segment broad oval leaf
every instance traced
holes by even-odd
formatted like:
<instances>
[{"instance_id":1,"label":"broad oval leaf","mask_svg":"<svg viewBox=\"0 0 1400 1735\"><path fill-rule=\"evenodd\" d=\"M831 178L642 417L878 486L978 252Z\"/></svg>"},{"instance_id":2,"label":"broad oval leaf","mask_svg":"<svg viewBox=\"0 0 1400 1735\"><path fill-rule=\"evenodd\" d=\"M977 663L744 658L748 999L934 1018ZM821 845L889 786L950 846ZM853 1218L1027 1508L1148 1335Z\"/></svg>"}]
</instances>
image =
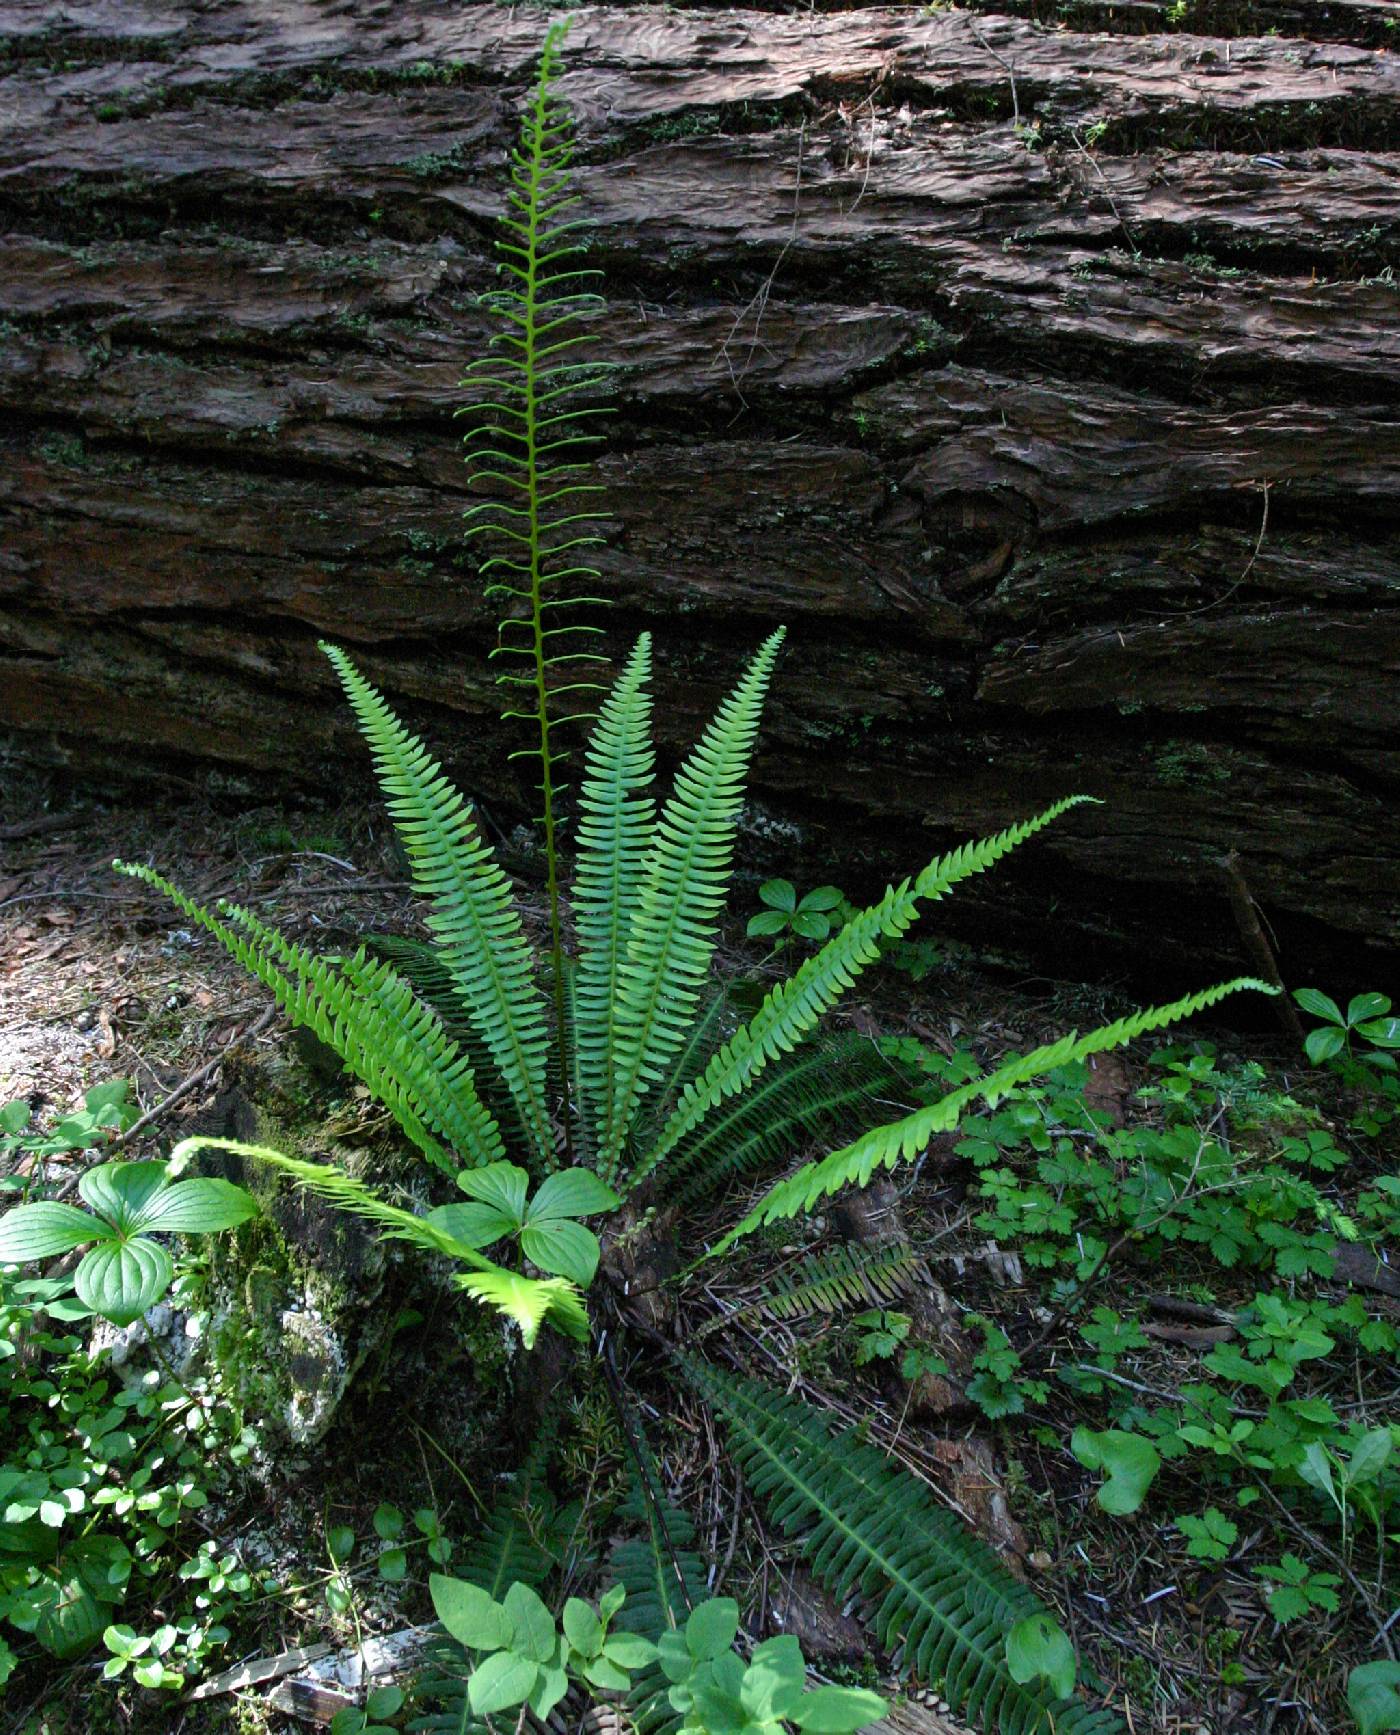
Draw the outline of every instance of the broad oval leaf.
<instances>
[{"instance_id":1,"label":"broad oval leaf","mask_svg":"<svg viewBox=\"0 0 1400 1735\"><path fill-rule=\"evenodd\" d=\"M582 1657L591 1658L601 1652L604 1634L602 1624L593 1608L580 1598L571 1597L566 1600L562 1613L562 1628L569 1643Z\"/></svg>"},{"instance_id":2,"label":"broad oval leaf","mask_svg":"<svg viewBox=\"0 0 1400 1735\"><path fill-rule=\"evenodd\" d=\"M24 1099L17 1099L0 1107L0 1135L15 1137L22 1133L27 1126L31 1117L31 1111L28 1101Z\"/></svg>"},{"instance_id":3,"label":"broad oval leaf","mask_svg":"<svg viewBox=\"0 0 1400 1735\"><path fill-rule=\"evenodd\" d=\"M631 1686L629 1672L610 1659L605 1650L603 1654L582 1664L580 1672L588 1683L598 1689L608 1691L625 1691Z\"/></svg>"},{"instance_id":4,"label":"broad oval leaf","mask_svg":"<svg viewBox=\"0 0 1400 1735\"><path fill-rule=\"evenodd\" d=\"M110 1239L114 1233L109 1225L72 1205L51 1201L13 1207L0 1221L0 1264L21 1263L45 1258L68 1251L89 1241Z\"/></svg>"},{"instance_id":5,"label":"broad oval leaf","mask_svg":"<svg viewBox=\"0 0 1400 1735\"><path fill-rule=\"evenodd\" d=\"M1393 1444L1391 1432L1387 1426L1368 1431L1362 1436L1351 1453L1347 1468L1347 1482L1354 1487L1375 1479L1391 1456Z\"/></svg>"},{"instance_id":6,"label":"broad oval leaf","mask_svg":"<svg viewBox=\"0 0 1400 1735\"><path fill-rule=\"evenodd\" d=\"M120 1327L131 1325L166 1292L174 1274L170 1256L158 1243L141 1238L126 1242L104 1241L85 1255L75 1271L74 1285L79 1298L94 1311Z\"/></svg>"},{"instance_id":7,"label":"broad oval leaf","mask_svg":"<svg viewBox=\"0 0 1400 1735\"><path fill-rule=\"evenodd\" d=\"M714 1598L698 1605L689 1615L685 1629L686 1644L692 1657L700 1661L712 1660L728 1652L733 1645L738 1629L738 1604L734 1598Z\"/></svg>"},{"instance_id":8,"label":"broad oval leaf","mask_svg":"<svg viewBox=\"0 0 1400 1735\"><path fill-rule=\"evenodd\" d=\"M1314 1029L1307 1034L1304 1045L1308 1058L1315 1064L1319 1064L1328 1059L1332 1058L1342 1050L1346 1040L1344 1030L1329 1025Z\"/></svg>"},{"instance_id":9,"label":"broad oval leaf","mask_svg":"<svg viewBox=\"0 0 1400 1735\"><path fill-rule=\"evenodd\" d=\"M86 1171L79 1180L79 1193L92 1209L121 1229L134 1229L137 1219L169 1184L166 1163L159 1161L106 1163Z\"/></svg>"},{"instance_id":10,"label":"broad oval leaf","mask_svg":"<svg viewBox=\"0 0 1400 1735\"><path fill-rule=\"evenodd\" d=\"M1014 1680L1023 1684L1039 1679L1046 1680L1057 1697L1065 1699L1073 1693L1076 1669L1073 1647L1065 1633L1048 1613L1038 1611L1017 1622L1006 1635L1005 1648L1008 1667Z\"/></svg>"},{"instance_id":11,"label":"broad oval leaf","mask_svg":"<svg viewBox=\"0 0 1400 1735\"><path fill-rule=\"evenodd\" d=\"M790 919L788 915L780 911L768 909L758 913L749 919L746 926L747 937L766 937L783 933L788 929Z\"/></svg>"},{"instance_id":12,"label":"broad oval leaf","mask_svg":"<svg viewBox=\"0 0 1400 1735\"><path fill-rule=\"evenodd\" d=\"M584 1289L591 1283L600 1259L600 1245L596 1235L579 1223L563 1218L527 1226L521 1233L520 1244L526 1256L541 1269L566 1278Z\"/></svg>"},{"instance_id":13,"label":"broad oval leaf","mask_svg":"<svg viewBox=\"0 0 1400 1735\"><path fill-rule=\"evenodd\" d=\"M1347 1701L1361 1735L1383 1735L1387 1732L1400 1730L1400 1663L1389 1659L1382 1659L1352 1669L1348 1678Z\"/></svg>"},{"instance_id":14,"label":"broad oval leaf","mask_svg":"<svg viewBox=\"0 0 1400 1735\"><path fill-rule=\"evenodd\" d=\"M640 1670L657 1660L657 1646L638 1633L618 1632L607 1638L603 1646L603 1654L612 1662L629 1671Z\"/></svg>"},{"instance_id":15,"label":"broad oval leaf","mask_svg":"<svg viewBox=\"0 0 1400 1735\"><path fill-rule=\"evenodd\" d=\"M748 1716L760 1722L792 1716L792 1707L802 1698L806 1673L799 1640L795 1635L784 1634L763 1642L756 1647L744 1676L740 1696L742 1705Z\"/></svg>"},{"instance_id":16,"label":"broad oval leaf","mask_svg":"<svg viewBox=\"0 0 1400 1735\"><path fill-rule=\"evenodd\" d=\"M1376 1018L1358 1025L1358 1032L1368 1043L1387 1048L1400 1047L1400 1017L1386 1016Z\"/></svg>"},{"instance_id":17,"label":"broad oval leaf","mask_svg":"<svg viewBox=\"0 0 1400 1735\"><path fill-rule=\"evenodd\" d=\"M799 910L792 919L791 925L794 933L803 938L814 940L825 939L831 931L831 923L827 916L818 912L810 912Z\"/></svg>"},{"instance_id":18,"label":"broad oval leaf","mask_svg":"<svg viewBox=\"0 0 1400 1735\"><path fill-rule=\"evenodd\" d=\"M790 914L797 906L796 890L791 882L782 878L776 878L763 884L759 889L759 897L762 903L775 910Z\"/></svg>"},{"instance_id":19,"label":"broad oval leaf","mask_svg":"<svg viewBox=\"0 0 1400 1735\"><path fill-rule=\"evenodd\" d=\"M517 1232L517 1223L493 1206L478 1202L439 1206L427 1214L426 1221L450 1236L462 1246L475 1249L483 1248Z\"/></svg>"},{"instance_id":20,"label":"broad oval leaf","mask_svg":"<svg viewBox=\"0 0 1400 1735\"><path fill-rule=\"evenodd\" d=\"M1356 995L1349 1001L1346 1012L1346 1023L1353 1026L1365 1020L1379 1018L1391 1010L1391 1001L1387 996L1373 991Z\"/></svg>"},{"instance_id":21,"label":"broad oval leaf","mask_svg":"<svg viewBox=\"0 0 1400 1735\"><path fill-rule=\"evenodd\" d=\"M433 1606L439 1620L450 1635L469 1650L492 1651L503 1649L511 1643L512 1623L504 1608L482 1588L466 1581L435 1573L430 1575L429 1586Z\"/></svg>"},{"instance_id":22,"label":"broad oval leaf","mask_svg":"<svg viewBox=\"0 0 1400 1735\"><path fill-rule=\"evenodd\" d=\"M218 1178L192 1178L160 1190L136 1215L130 1227L143 1232L156 1231L196 1234L214 1233L234 1227L257 1214L257 1205L251 1194L232 1183Z\"/></svg>"},{"instance_id":23,"label":"broad oval leaf","mask_svg":"<svg viewBox=\"0 0 1400 1735\"><path fill-rule=\"evenodd\" d=\"M553 1174L545 1180L530 1203L526 1215L527 1224L562 1218L581 1218L616 1208L621 1202L615 1191L591 1171L583 1168L573 1168Z\"/></svg>"},{"instance_id":24,"label":"broad oval leaf","mask_svg":"<svg viewBox=\"0 0 1400 1735\"><path fill-rule=\"evenodd\" d=\"M828 912L834 910L843 902L844 893L836 886L826 885L814 889L803 896L798 907L802 911Z\"/></svg>"},{"instance_id":25,"label":"broad oval leaf","mask_svg":"<svg viewBox=\"0 0 1400 1735\"><path fill-rule=\"evenodd\" d=\"M106 1623L106 1612L79 1575L70 1573L59 1579L57 1595L46 1603L34 1627L34 1636L45 1650L63 1660L77 1657L96 1643Z\"/></svg>"},{"instance_id":26,"label":"broad oval leaf","mask_svg":"<svg viewBox=\"0 0 1400 1735\"><path fill-rule=\"evenodd\" d=\"M887 1702L875 1693L862 1689L823 1686L803 1696L787 1717L808 1735L850 1735L885 1716L889 1708Z\"/></svg>"},{"instance_id":27,"label":"broad oval leaf","mask_svg":"<svg viewBox=\"0 0 1400 1735\"><path fill-rule=\"evenodd\" d=\"M554 1657L557 1641L557 1633L554 1620L548 1608L534 1590L517 1580L510 1587L504 1599L504 1609L512 1624L513 1633L511 1644L514 1651L539 1664L547 1663Z\"/></svg>"},{"instance_id":28,"label":"broad oval leaf","mask_svg":"<svg viewBox=\"0 0 1400 1735\"><path fill-rule=\"evenodd\" d=\"M1338 1025L1344 1025L1346 1021L1337 1003L1332 999L1318 990L1310 988L1301 988L1294 991L1293 998L1303 1009L1316 1016Z\"/></svg>"},{"instance_id":29,"label":"broad oval leaf","mask_svg":"<svg viewBox=\"0 0 1400 1735\"><path fill-rule=\"evenodd\" d=\"M568 1675L562 1667L542 1666L539 1671L537 1682L528 1699L530 1709L540 1721L544 1723L568 1690Z\"/></svg>"},{"instance_id":30,"label":"broad oval leaf","mask_svg":"<svg viewBox=\"0 0 1400 1735\"><path fill-rule=\"evenodd\" d=\"M498 1651L484 1660L471 1676L468 1685L468 1696L472 1710L480 1717L518 1707L526 1701L535 1687L539 1672L539 1666L530 1659L509 1651Z\"/></svg>"},{"instance_id":31,"label":"broad oval leaf","mask_svg":"<svg viewBox=\"0 0 1400 1735\"><path fill-rule=\"evenodd\" d=\"M518 1228L524 1220L529 1178L526 1170L510 1162L498 1161L473 1169L464 1169L457 1174L457 1186L471 1197L493 1207Z\"/></svg>"},{"instance_id":32,"label":"broad oval leaf","mask_svg":"<svg viewBox=\"0 0 1400 1735\"><path fill-rule=\"evenodd\" d=\"M1160 1455L1152 1443L1139 1435L1117 1430L1096 1432L1082 1426L1075 1429L1070 1442L1072 1453L1085 1468L1102 1470L1108 1478L1097 1492L1096 1502L1102 1510L1120 1516L1131 1514L1140 1507L1161 1465Z\"/></svg>"}]
</instances>

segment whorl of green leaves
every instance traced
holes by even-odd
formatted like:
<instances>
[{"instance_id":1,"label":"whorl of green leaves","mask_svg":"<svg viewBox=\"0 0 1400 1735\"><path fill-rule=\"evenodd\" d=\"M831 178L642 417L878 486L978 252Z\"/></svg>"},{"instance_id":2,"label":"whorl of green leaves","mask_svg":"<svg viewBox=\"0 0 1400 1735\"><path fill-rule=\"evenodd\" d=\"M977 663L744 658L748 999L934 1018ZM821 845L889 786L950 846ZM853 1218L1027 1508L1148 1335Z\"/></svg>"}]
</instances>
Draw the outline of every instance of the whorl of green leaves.
<instances>
[{"instance_id":1,"label":"whorl of green leaves","mask_svg":"<svg viewBox=\"0 0 1400 1735\"><path fill-rule=\"evenodd\" d=\"M203 1149L217 1150L272 1167L339 1209L371 1221L382 1238L406 1241L424 1251L443 1255L472 1268L454 1279L458 1286L517 1322L527 1348L533 1345L543 1320L550 1317L559 1329L574 1337L588 1336L588 1318L575 1285L562 1278L534 1279L506 1270L427 1219L389 1203L371 1187L337 1166L296 1159L269 1147L220 1138L198 1137L181 1141L172 1154L172 1164L181 1165Z\"/></svg>"},{"instance_id":2,"label":"whorl of green leaves","mask_svg":"<svg viewBox=\"0 0 1400 1735\"><path fill-rule=\"evenodd\" d=\"M1140 1036L1196 1015L1230 994L1244 989L1274 994L1279 990L1257 979L1245 977L1222 983L1164 1006L1150 1008L1103 1026L1083 1037L1074 1032L1012 1060L909 1115L872 1130L818 1162L809 1163L770 1189L757 1206L716 1244L708 1257L715 1257L740 1238L767 1224L805 1214L822 1198L849 1186L865 1186L878 1168L891 1168L920 1154L936 1134L954 1130L963 1112L978 1098L993 1106L1013 1089L1060 1067L1132 1041Z\"/></svg>"}]
</instances>

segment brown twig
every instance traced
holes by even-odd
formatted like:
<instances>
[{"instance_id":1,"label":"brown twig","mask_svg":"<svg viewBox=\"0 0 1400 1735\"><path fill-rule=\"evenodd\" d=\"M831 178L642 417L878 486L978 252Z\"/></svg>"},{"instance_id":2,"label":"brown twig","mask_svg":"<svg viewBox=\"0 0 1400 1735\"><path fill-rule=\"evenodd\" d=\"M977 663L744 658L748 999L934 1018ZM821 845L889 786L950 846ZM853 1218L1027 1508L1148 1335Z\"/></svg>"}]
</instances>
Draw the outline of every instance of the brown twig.
<instances>
[{"instance_id":1,"label":"brown twig","mask_svg":"<svg viewBox=\"0 0 1400 1735\"><path fill-rule=\"evenodd\" d=\"M173 1106L215 1073L234 1050L242 1044L253 1039L269 1026L276 1014L277 1006L273 1005L267 1008L255 1023L245 1031L236 1035L210 1060L204 1063L177 1086L159 1103L145 1113L105 1148L110 1151L118 1149L128 1144L160 1118Z\"/></svg>"},{"instance_id":2,"label":"brown twig","mask_svg":"<svg viewBox=\"0 0 1400 1735\"><path fill-rule=\"evenodd\" d=\"M1275 1015L1285 1034L1302 1050L1304 1043L1304 1033L1293 1002L1282 992L1284 984L1274 951L1260 922L1255 904L1243 875L1238 852L1233 849L1218 862L1223 875L1232 912L1244 947L1259 975L1282 991L1274 1000Z\"/></svg>"},{"instance_id":3,"label":"brown twig","mask_svg":"<svg viewBox=\"0 0 1400 1735\"><path fill-rule=\"evenodd\" d=\"M28 819L0 825L0 841L16 841L33 835L44 834L71 828L81 823L88 816L84 811L56 814L44 814Z\"/></svg>"}]
</instances>

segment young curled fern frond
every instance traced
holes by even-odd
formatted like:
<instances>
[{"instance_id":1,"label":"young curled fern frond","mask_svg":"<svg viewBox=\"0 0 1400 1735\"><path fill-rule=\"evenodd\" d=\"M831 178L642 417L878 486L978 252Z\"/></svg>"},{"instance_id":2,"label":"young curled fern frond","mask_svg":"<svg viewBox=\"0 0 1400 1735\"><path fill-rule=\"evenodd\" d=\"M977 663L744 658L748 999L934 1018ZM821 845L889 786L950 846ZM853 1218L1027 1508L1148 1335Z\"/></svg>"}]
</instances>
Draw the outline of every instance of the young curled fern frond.
<instances>
[{"instance_id":1,"label":"young curled fern frond","mask_svg":"<svg viewBox=\"0 0 1400 1735\"><path fill-rule=\"evenodd\" d=\"M1012 1090L1055 1069L1123 1045L1143 1035L1197 1015L1230 994L1247 989L1274 995L1280 990L1256 978L1243 977L1118 1020L1081 1037L1075 1032L1012 1060L901 1119L876 1128L818 1162L809 1163L770 1189L758 1205L717 1243L706 1257L715 1258L739 1239L761 1227L808 1212L823 1198L850 1186L865 1186L878 1168L890 1169L919 1155L936 1134L954 1130L965 1110L979 1098L992 1107Z\"/></svg>"}]
</instances>

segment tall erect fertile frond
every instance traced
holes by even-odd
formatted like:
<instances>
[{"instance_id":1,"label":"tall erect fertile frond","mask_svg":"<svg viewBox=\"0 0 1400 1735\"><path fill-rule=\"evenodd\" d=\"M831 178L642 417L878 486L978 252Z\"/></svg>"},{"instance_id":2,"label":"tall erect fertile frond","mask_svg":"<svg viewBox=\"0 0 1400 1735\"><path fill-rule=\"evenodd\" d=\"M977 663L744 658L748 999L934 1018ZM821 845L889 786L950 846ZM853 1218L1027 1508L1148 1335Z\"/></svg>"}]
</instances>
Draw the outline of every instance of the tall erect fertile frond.
<instances>
[{"instance_id":1,"label":"tall erect fertile frond","mask_svg":"<svg viewBox=\"0 0 1400 1735\"><path fill-rule=\"evenodd\" d=\"M266 1165L288 1175L294 1182L340 1209L372 1221L382 1238L406 1241L425 1251L444 1255L472 1268L471 1276L458 1276L457 1282L519 1324L526 1347L533 1346L541 1322L552 1313L562 1328L573 1333L582 1306L576 1287L563 1278L531 1279L506 1270L425 1219L389 1203L367 1185L337 1166L304 1161L267 1147L221 1138L196 1137L182 1141L172 1153L171 1163L181 1163L204 1149L214 1149Z\"/></svg>"},{"instance_id":2,"label":"tall erect fertile frond","mask_svg":"<svg viewBox=\"0 0 1400 1735\"><path fill-rule=\"evenodd\" d=\"M573 130L569 111L555 91L567 21L553 24L547 34L512 156L507 210L496 246L501 287L482 299L497 328L486 356L468 366L463 383L473 400L460 413L472 419L465 440L472 481L490 495L467 512L467 535L485 538L489 550L481 571L490 579L487 594L505 602L499 644L493 655L506 660L500 679L533 709L506 712L531 722L537 739L525 752L540 759L548 829L551 823L552 765L559 756L550 733L561 721L576 720L578 695L598 691L589 667L607 659L592 653L592 636L599 630L573 618L600 598L585 593L600 578L585 551L601 541L597 498L603 487L590 473L596 419L606 409L597 399L609 369L588 357L589 323L602 307L588 287L600 274L581 265L579 197L572 191ZM575 718L565 718L554 701L566 695Z\"/></svg>"},{"instance_id":3,"label":"tall erect fertile frond","mask_svg":"<svg viewBox=\"0 0 1400 1735\"><path fill-rule=\"evenodd\" d=\"M735 829L764 700L784 634L781 628L767 639L679 772L672 794L658 818L638 888L619 985L612 1112L599 1145L603 1178L615 1175L629 1124L644 1093L663 1076L664 1061L681 1047L708 971L730 876Z\"/></svg>"},{"instance_id":4,"label":"tall erect fertile frond","mask_svg":"<svg viewBox=\"0 0 1400 1735\"><path fill-rule=\"evenodd\" d=\"M889 889L881 900L858 914L788 979L772 988L754 1017L715 1054L702 1076L687 1087L662 1133L633 1172L633 1184L651 1172L726 1098L742 1092L774 1057L794 1049L879 953L879 939L901 936L917 916L920 901L936 901L962 880L986 870L1069 809L1092 798L1072 795L1031 819L936 859L914 880Z\"/></svg>"},{"instance_id":5,"label":"tall erect fertile frond","mask_svg":"<svg viewBox=\"0 0 1400 1735\"><path fill-rule=\"evenodd\" d=\"M531 951L512 900L512 888L478 829L469 806L419 740L405 729L379 694L336 646L322 645L339 676L373 757L385 800L409 860L415 889L432 902L428 921L472 1019L516 1103L539 1165L548 1167L554 1155L545 1095L547 1032L544 1003L533 980Z\"/></svg>"},{"instance_id":6,"label":"tall erect fertile frond","mask_svg":"<svg viewBox=\"0 0 1400 1735\"><path fill-rule=\"evenodd\" d=\"M1008 1667L1004 1644L1011 1627L1042 1608L1032 1592L1005 1569L995 1555L920 1484L852 1430L834 1436L816 1412L752 1380L731 1378L689 1356L681 1356L683 1371L721 1417L746 1480L787 1534L795 1535L818 1580L840 1601L856 1593L881 1641L917 1677L937 1687L959 1716L1000 1735L1104 1735L1124 1729L1116 1715L1015 1682Z\"/></svg>"},{"instance_id":7,"label":"tall erect fertile frond","mask_svg":"<svg viewBox=\"0 0 1400 1735\"><path fill-rule=\"evenodd\" d=\"M503 603L496 650L511 703L504 716L527 723L533 741L520 754L539 760L556 1032L563 1047L562 928L557 837L557 732L561 725L589 716L597 668L608 660L594 649L600 629L577 618L581 609L600 603L589 550L601 541L597 497L603 491L590 469L598 391L607 370L587 359L587 320L601 304L584 286L597 274L580 267L576 197L571 190L572 128L569 112L555 94L566 21L547 30L535 83L512 155L508 209L496 247L501 288L483 298L498 327L487 355L466 370L473 424L465 439L472 481L489 496L467 512L467 535L485 538L487 594ZM565 1150L572 1162L572 1123L564 1117Z\"/></svg>"},{"instance_id":8,"label":"tall erect fertile frond","mask_svg":"<svg viewBox=\"0 0 1400 1735\"><path fill-rule=\"evenodd\" d=\"M582 1096L579 1117L604 1129L612 1119L612 1056L616 1042L619 990L632 911L655 821L655 803L647 792L654 775L649 694L650 635L643 634L604 704L587 750L585 778L579 793L580 816L573 902L580 956L576 982L576 1035Z\"/></svg>"},{"instance_id":9,"label":"tall erect fertile frond","mask_svg":"<svg viewBox=\"0 0 1400 1735\"><path fill-rule=\"evenodd\" d=\"M371 963L362 952L338 967L307 953L236 905L224 904L218 916L195 902L158 873L142 865L116 863L117 870L159 889L184 915L210 933L273 994L281 1010L334 1049L347 1067L391 1112L404 1132L434 1164L448 1173L497 1160L504 1154L499 1128L477 1095L470 1066L432 1012L387 965Z\"/></svg>"},{"instance_id":10,"label":"tall erect fertile frond","mask_svg":"<svg viewBox=\"0 0 1400 1735\"><path fill-rule=\"evenodd\" d=\"M1221 984L1161 1007L1150 1008L1079 1037L1075 1032L1013 1060L901 1119L876 1128L818 1162L809 1163L768 1191L757 1207L719 1241L707 1257L715 1257L741 1237L762 1226L807 1212L822 1198L851 1185L865 1185L877 1169L893 1167L920 1154L936 1134L953 1130L967 1106L980 1098L993 1105L1014 1088L1060 1067L1127 1043L1144 1034L1192 1017L1236 991L1251 990L1275 995L1279 990L1257 979L1245 977Z\"/></svg>"}]
</instances>

